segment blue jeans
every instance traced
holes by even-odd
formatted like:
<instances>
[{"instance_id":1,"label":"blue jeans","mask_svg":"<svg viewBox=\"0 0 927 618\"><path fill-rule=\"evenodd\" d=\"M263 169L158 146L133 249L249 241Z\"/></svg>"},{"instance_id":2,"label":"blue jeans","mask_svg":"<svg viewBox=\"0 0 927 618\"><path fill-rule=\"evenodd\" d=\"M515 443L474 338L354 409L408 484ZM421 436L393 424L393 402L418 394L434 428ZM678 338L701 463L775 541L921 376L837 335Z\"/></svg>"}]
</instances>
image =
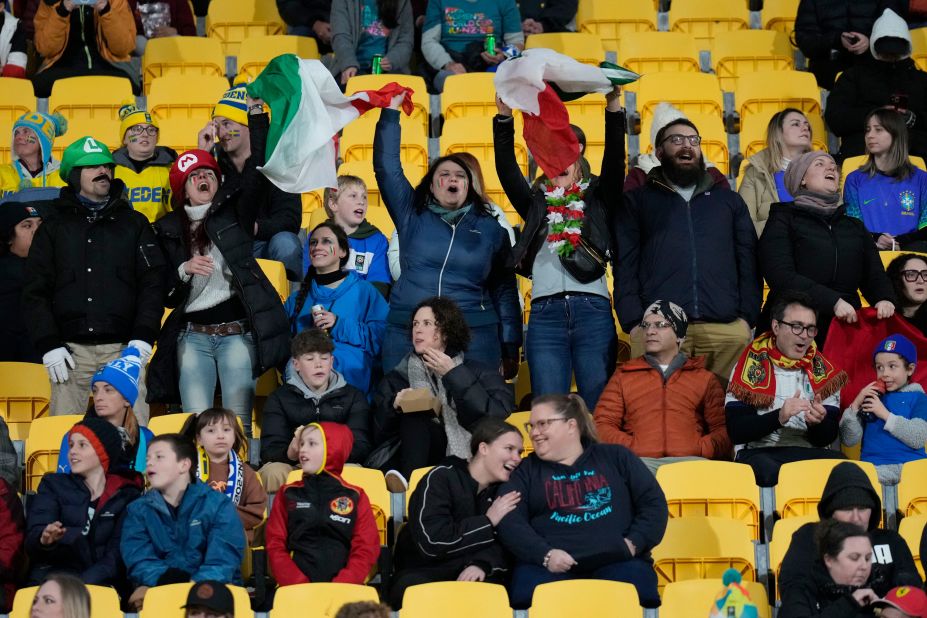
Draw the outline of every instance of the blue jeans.
<instances>
[{"instance_id":1,"label":"blue jeans","mask_svg":"<svg viewBox=\"0 0 927 618\"><path fill-rule=\"evenodd\" d=\"M652 565L649 561L638 558L633 558L627 561L608 564L586 573L552 573L539 565L529 564L519 564L515 566L510 586L510 601L513 609L525 609L530 607L535 587L546 583L574 579L599 579L633 584L637 590L641 605L645 607L657 607L661 604L657 588L657 578Z\"/></svg>"},{"instance_id":2,"label":"blue jeans","mask_svg":"<svg viewBox=\"0 0 927 618\"><path fill-rule=\"evenodd\" d=\"M297 234L290 232L280 232L272 236L269 241L255 240L253 246L253 255L257 258L279 261L283 264L286 270L288 281L300 281L304 272L302 268L303 262L303 251L301 242Z\"/></svg>"},{"instance_id":3,"label":"blue jeans","mask_svg":"<svg viewBox=\"0 0 927 618\"><path fill-rule=\"evenodd\" d=\"M466 359L477 361L495 370L501 365L501 346L498 323L470 329L471 337L469 348L464 354ZM382 348L382 362L384 374L390 372L412 350L411 333L407 327L388 323L385 333Z\"/></svg>"},{"instance_id":4,"label":"blue jeans","mask_svg":"<svg viewBox=\"0 0 927 618\"><path fill-rule=\"evenodd\" d=\"M589 409L593 410L615 367L617 355L617 338L614 320L609 299L598 295L570 295L563 297L546 297L532 301L525 348L531 378L532 394L536 396L569 392L574 373L578 391Z\"/></svg>"},{"instance_id":5,"label":"blue jeans","mask_svg":"<svg viewBox=\"0 0 927 618\"><path fill-rule=\"evenodd\" d=\"M251 420L256 381L253 377L253 368L256 358L253 336L250 332L240 335L219 336L193 332L187 329L180 334L178 342L179 388L184 412L199 413L213 406L217 376L221 387L222 406L231 410L241 419L246 435L251 437Z\"/></svg>"}]
</instances>

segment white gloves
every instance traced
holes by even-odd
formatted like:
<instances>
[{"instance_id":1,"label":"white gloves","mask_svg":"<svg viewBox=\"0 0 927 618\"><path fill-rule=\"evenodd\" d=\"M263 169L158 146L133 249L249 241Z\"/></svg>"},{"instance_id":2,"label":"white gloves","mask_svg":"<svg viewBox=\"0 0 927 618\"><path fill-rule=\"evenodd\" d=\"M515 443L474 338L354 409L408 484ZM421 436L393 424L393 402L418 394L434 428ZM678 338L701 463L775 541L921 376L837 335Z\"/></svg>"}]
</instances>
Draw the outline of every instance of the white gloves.
<instances>
[{"instance_id":1,"label":"white gloves","mask_svg":"<svg viewBox=\"0 0 927 618\"><path fill-rule=\"evenodd\" d=\"M152 346L143 340L130 340L126 346L130 348L134 348L139 351L141 364L144 367L147 363L152 353Z\"/></svg>"},{"instance_id":2,"label":"white gloves","mask_svg":"<svg viewBox=\"0 0 927 618\"><path fill-rule=\"evenodd\" d=\"M60 384L65 383L68 379L68 366L73 370L76 366L75 362L68 350L64 347L60 347L52 350L43 355L43 363L46 368L53 383Z\"/></svg>"}]
</instances>

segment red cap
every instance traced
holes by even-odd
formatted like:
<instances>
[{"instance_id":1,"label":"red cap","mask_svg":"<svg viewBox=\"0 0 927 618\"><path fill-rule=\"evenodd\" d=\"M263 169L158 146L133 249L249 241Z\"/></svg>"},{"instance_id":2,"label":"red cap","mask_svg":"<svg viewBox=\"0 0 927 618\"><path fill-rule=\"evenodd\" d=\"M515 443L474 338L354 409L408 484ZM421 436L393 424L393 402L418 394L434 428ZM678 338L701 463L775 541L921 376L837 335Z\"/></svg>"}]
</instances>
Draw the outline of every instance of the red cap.
<instances>
[{"instance_id":1,"label":"red cap","mask_svg":"<svg viewBox=\"0 0 927 618\"><path fill-rule=\"evenodd\" d=\"M918 618L927 618L927 594L919 588L907 586L903 586L894 588L888 592L884 598L873 603L873 606L891 606L910 616Z\"/></svg>"},{"instance_id":2,"label":"red cap","mask_svg":"<svg viewBox=\"0 0 927 618\"><path fill-rule=\"evenodd\" d=\"M171 189L171 200L174 210L182 207L186 199L185 184L190 174L195 170L201 168L207 168L213 170L218 179L222 177L221 171L217 162L213 156L205 150L193 149L185 152L179 156L172 166L169 173L169 181Z\"/></svg>"}]
</instances>

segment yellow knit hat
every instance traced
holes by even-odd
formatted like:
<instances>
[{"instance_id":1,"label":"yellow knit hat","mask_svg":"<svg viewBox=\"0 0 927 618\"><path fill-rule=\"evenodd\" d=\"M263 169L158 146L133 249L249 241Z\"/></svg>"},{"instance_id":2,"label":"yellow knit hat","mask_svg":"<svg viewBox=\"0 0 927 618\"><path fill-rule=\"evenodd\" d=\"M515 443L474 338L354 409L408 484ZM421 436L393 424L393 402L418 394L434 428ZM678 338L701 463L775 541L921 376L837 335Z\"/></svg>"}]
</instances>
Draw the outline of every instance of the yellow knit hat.
<instances>
[{"instance_id":1,"label":"yellow knit hat","mask_svg":"<svg viewBox=\"0 0 927 618\"><path fill-rule=\"evenodd\" d=\"M246 84L242 83L234 86L225 92L219 103L215 107L212 114L213 118L220 116L227 118L244 126L248 126L247 93L246 88Z\"/></svg>"},{"instance_id":2,"label":"yellow knit hat","mask_svg":"<svg viewBox=\"0 0 927 618\"><path fill-rule=\"evenodd\" d=\"M119 115L121 120L120 131L120 138L124 139L126 131L133 126L141 124L149 124L159 129L158 121L150 114L137 106L134 100L126 100L119 109Z\"/></svg>"}]
</instances>

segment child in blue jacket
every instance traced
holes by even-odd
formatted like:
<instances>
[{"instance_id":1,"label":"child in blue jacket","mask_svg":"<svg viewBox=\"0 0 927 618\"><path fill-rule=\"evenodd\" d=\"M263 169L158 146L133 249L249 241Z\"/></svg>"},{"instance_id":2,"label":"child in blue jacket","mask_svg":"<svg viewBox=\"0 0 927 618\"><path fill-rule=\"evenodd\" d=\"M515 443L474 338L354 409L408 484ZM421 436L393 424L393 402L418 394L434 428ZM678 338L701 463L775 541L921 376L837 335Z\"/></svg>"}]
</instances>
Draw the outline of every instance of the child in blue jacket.
<instances>
[{"instance_id":1,"label":"child in blue jacket","mask_svg":"<svg viewBox=\"0 0 927 618\"><path fill-rule=\"evenodd\" d=\"M861 460L873 463L876 467L881 484L893 485L898 483L902 466L906 462L925 458L925 442L927 438L927 396L920 384L908 382L914 372L917 359L915 345L901 334L894 334L882 341L873 353L874 366L878 379L862 389L852 404L844 413L840 422L841 443L852 447L862 441Z\"/></svg>"}]
</instances>

